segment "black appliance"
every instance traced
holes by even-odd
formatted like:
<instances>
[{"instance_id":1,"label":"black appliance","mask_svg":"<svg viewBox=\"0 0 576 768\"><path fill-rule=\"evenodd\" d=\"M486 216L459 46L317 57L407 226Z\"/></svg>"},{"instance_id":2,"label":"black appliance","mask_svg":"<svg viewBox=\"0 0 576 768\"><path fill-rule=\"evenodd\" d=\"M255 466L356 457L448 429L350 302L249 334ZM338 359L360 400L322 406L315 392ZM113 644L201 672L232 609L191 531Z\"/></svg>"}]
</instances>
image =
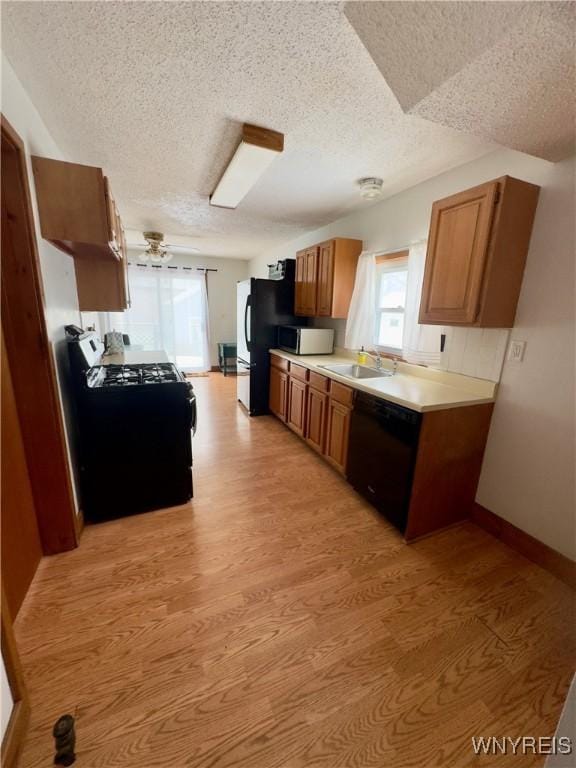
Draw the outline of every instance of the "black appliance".
<instances>
[{"instance_id":1,"label":"black appliance","mask_svg":"<svg viewBox=\"0 0 576 768\"><path fill-rule=\"evenodd\" d=\"M157 363L110 365L101 365L102 346L94 334L87 334L69 341L70 360L74 378L80 453L80 476L81 504L86 519L93 522L185 503L193 496L191 437L196 428L196 402L192 386L172 363Z\"/></svg>"},{"instance_id":2,"label":"black appliance","mask_svg":"<svg viewBox=\"0 0 576 768\"><path fill-rule=\"evenodd\" d=\"M303 318L297 318L294 314L294 267L286 269L284 278L275 280L253 278L238 283L237 288L237 397L252 416L260 415L268 413L269 371L269 350L277 345L277 325L303 324Z\"/></svg>"},{"instance_id":3,"label":"black appliance","mask_svg":"<svg viewBox=\"0 0 576 768\"><path fill-rule=\"evenodd\" d=\"M348 480L356 490L375 506L388 520L402 532L406 529L413 477L422 417L419 413L362 392L357 392L351 419L347 473Z\"/></svg>"}]
</instances>

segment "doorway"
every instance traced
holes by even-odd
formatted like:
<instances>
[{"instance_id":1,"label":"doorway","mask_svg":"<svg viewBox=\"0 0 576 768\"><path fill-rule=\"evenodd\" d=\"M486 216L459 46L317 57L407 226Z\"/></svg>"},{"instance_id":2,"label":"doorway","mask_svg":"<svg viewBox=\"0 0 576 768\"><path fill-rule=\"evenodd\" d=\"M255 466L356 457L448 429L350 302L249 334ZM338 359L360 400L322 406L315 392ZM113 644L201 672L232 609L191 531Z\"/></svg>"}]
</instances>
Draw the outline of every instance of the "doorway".
<instances>
[{"instance_id":1,"label":"doorway","mask_svg":"<svg viewBox=\"0 0 576 768\"><path fill-rule=\"evenodd\" d=\"M55 369L45 322L44 301L29 189L24 144L3 115L1 121L1 175L2 255L1 291L2 371L2 579L11 615L15 618L36 570L41 554L52 554L74 548L77 544L76 518Z\"/></svg>"}]
</instances>

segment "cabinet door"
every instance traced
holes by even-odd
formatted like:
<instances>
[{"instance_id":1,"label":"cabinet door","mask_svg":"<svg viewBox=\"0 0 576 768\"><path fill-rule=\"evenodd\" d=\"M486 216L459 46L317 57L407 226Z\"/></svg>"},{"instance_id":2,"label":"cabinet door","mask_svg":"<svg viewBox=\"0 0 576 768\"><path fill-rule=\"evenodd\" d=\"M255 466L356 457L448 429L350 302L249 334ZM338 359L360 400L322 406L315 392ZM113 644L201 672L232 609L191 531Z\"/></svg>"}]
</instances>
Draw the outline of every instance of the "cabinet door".
<instances>
[{"instance_id":1,"label":"cabinet door","mask_svg":"<svg viewBox=\"0 0 576 768\"><path fill-rule=\"evenodd\" d=\"M296 254L295 294L295 315L304 315L305 311L304 296L305 290L304 286L305 282L306 251L301 251Z\"/></svg>"},{"instance_id":2,"label":"cabinet door","mask_svg":"<svg viewBox=\"0 0 576 768\"><path fill-rule=\"evenodd\" d=\"M345 475L346 470L348 446L350 422L352 409L330 398L328 405L328 418L326 444L326 459L336 468Z\"/></svg>"},{"instance_id":3,"label":"cabinet door","mask_svg":"<svg viewBox=\"0 0 576 768\"><path fill-rule=\"evenodd\" d=\"M324 452L327 417L328 395L324 392L309 387L307 407L305 438L309 445L320 453Z\"/></svg>"},{"instance_id":4,"label":"cabinet door","mask_svg":"<svg viewBox=\"0 0 576 768\"><path fill-rule=\"evenodd\" d=\"M305 428L307 385L299 380L289 377L289 391L287 424L298 435L303 436Z\"/></svg>"},{"instance_id":5,"label":"cabinet door","mask_svg":"<svg viewBox=\"0 0 576 768\"><path fill-rule=\"evenodd\" d=\"M117 259L117 252L111 248L113 216L107 182L100 168L34 156L32 161L42 236L59 248L75 257Z\"/></svg>"},{"instance_id":6,"label":"cabinet door","mask_svg":"<svg viewBox=\"0 0 576 768\"><path fill-rule=\"evenodd\" d=\"M115 253L119 255L120 249L120 244L119 221L118 213L110 187L109 181L107 177L104 177L104 186L109 229L110 246Z\"/></svg>"},{"instance_id":7,"label":"cabinet door","mask_svg":"<svg viewBox=\"0 0 576 768\"><path fill-rule=\"evenodd\" d=\"M332 303L334 283L334 241L330 241L319 246L318 265L317 302L317 314L320 316L332 316Z\"/></svg>"},{"instance_id":8,"label":"cabinet door","mask_svg":"<svg viewBox=\"0 0 576 768\"><path fill-rule=\"evenodd\" d=\"M272 366L270 369L270 379L269 402L270 411L284 422L286 422L287 416L287 404L288 400L287 396L288 382L288 375L282 371Z\"/></svg>"},{"instance_id":9,"label":"cabinet door","mask_svg":"<svg viewBox=\"0 0 576 768\"><path fill-rule=\"evenodd\" d=\"M123 263L124 271L126 306L127 308L131 306L131 299L128 268L128 256L125 235L125 230L119 217L120 235L121 255L121 259Z\"/></svg>"},{"instance_id":10,"label":"cabinet door","mask_svg":"<svg viewBox=\"0 0 576 768\"><path fill-rule=\"evenodd\" d=\"M317 309L317 292L318 248L314 247L305 251L304 278L303 305L304 310L303 314L310 316L315 316Z\"/></svg>"},{"instance_id":11,"label":"cabinet door","mask_svg":"<svg viewBox=\"0 0 576 768\"><path fill-rule=\"evenodd\" d=\"M490 182L437 202L433 204L419 319L421 323L473 324L479 312L483 275L489 247L494 208L497 200L498 182Z\"/></svg>"},{"instance_id":12,"label":"cabinet door","mask_svg":"<svg viewBox=\"0 0 576 768\"><path fill-rule=\"evenodd\" d=\"M119 248L118 252L119 258L119 263L118 278L120 282L120 291L124 298L125 309L131 305L129 289L128 268L128 258L124 230L117 208L115 211L117 226L117 230L119 242Z\"/></svg>"},{"instance_id":13,"label":"cabinet door","mask_svg":"<svg viewBox=\"0 0 576 768\"><path fill-rule=\"evenodd\" d=\"M74 259L74 265L80 311L124 311L127 307L125 265L125 260L115 261L100 259Z\"/></svg>"}]
</instances>

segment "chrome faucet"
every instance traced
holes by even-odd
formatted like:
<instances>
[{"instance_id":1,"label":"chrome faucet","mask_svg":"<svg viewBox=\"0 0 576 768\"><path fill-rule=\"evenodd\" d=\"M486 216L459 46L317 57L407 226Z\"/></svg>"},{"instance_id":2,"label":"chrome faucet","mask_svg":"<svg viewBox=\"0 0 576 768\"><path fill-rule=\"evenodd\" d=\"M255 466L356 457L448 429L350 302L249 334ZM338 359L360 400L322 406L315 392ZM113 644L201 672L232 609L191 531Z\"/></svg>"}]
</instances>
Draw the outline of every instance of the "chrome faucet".
<instances>
[{"instance_id":1,"label":"chrome faucet","mask_svg":"<svg viewBox=\"0 0 576 768\"><path fill-rule=\"evenodd\" d=\"M366 352L366 355L375 361L375 367L378 371L382 369L382 357L380 351L377 351L375 354L370 352Z\"/></svg>"}]
</instances>

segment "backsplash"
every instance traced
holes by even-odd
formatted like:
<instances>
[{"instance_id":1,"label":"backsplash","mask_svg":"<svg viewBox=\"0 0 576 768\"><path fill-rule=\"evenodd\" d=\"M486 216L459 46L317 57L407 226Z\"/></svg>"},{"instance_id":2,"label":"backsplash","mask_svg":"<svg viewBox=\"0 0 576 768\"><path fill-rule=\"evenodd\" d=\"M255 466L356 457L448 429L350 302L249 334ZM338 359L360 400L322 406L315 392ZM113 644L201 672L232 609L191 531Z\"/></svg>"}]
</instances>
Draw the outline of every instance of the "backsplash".
<instances>
[{"instance_id":1,"label":"backsplash","mask_svg":"<svg viewBox=\"0 0 576 768\"><path fill-rule=\"evenodd\" d=\"M441 357L441 369L498 382L500 379L510 331L506 329L445 327L444 331L446 335L445 347Z\"/></svg>"},{"instance_id":2,"label":"backsplash","mask_svg":"<svg viewBox=\"0 0 576 768\"><path fill-rule=\"evenodd\" d=\"M447 327L442 330L446 335L445 347L441 357L439 369L492 381L499 382L507 347L510 330L504 329ZM331 328L335 330L335 346L344 348L346 320L340 319L336 320L316 318L312 321L315 327Z\"/></svg>"}]
</instances>

